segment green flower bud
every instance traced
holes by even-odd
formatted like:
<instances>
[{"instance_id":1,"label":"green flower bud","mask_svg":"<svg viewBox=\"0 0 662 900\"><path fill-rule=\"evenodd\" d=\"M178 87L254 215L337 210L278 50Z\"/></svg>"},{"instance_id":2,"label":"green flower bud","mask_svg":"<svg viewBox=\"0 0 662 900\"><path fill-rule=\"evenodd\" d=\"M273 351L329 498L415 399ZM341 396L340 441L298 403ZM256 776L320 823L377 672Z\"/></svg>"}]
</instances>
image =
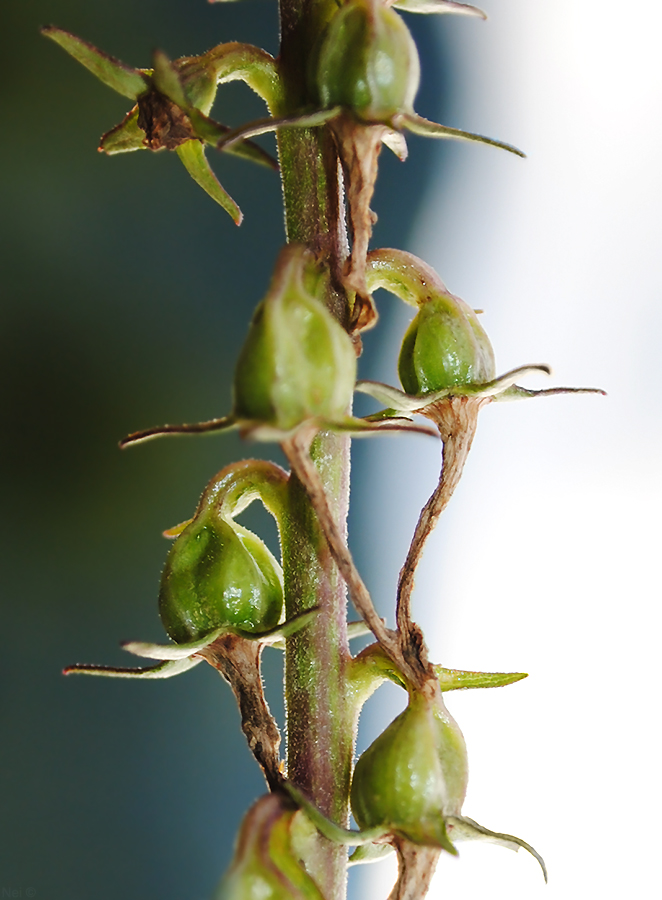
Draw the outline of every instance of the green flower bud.
<instances>
[{"instance_id":1,"label":"green flower bud","mask_svg":"<svg viewBox=\"0 0 662 900\"><path fill-rule=\"evenodd\" d=\"M416 45L406 25L399 15L379 0L349 0L334 16L329 25L320 51L317 74L317 85L322 106L326 108L340 106L350 109L358 118L368 122L380 122L388 125L395 114L413 112L413 103L420 82L420 65Z\"/></svg>"},{"instance_id":2,"label":"green flower bud","mask_svg":"<svg viewBox=\"0 0 662 900\"><path fill-rule=\"evenodd\" d=\"M178 644L201 639L215 630L225 626L251 632L265 631L277 625L280 620L283 607L282 574L278 563L261 540L245 528L220 516L211 506L202 509L177 539L171 549L162 575L159 599L160 615L167 633Z\"/></svg>"},{"instance_id":3,"label":"green flower bud","mask_svg":"<svg viewBox=\"0 0 662 900\"><path fill-rule=\"evenodd\" d=\"M468 774L466 749L463 735L439 698L433 703L421 695L412 695L407 707L361 756L356 765L351 788L352 810L360 829L385 827L415 843L439 846L451 852L455 851L446 834L445 817L459 815L465 795Z\"/></svg>"},{"instance_id":4,"label":"green flower bud","mask_svg":"<svg viewBox=\"0 0 662 900\"><path fill-rule=\"evenodd\" d=\"M436 294L423 303L404 336L399 357L398 370L401 383L406 393L417 396L462 385L480 384L491 381L495 376L495 362L492 346L474 311L462 300L450 294Z\"/></svg>"},{"instance_id":5,"label":"green flower bud","mask_svg":"<svg viewBox=\"0 0 662 900\"><path fill-rule=\"evenodd\" d=\"M295 850L297 821L302 814L284 808L282 797L277 794L270 794L258 800L246 815L238 837L235 857L213 900L324 900L317 885L300 863Z\"/></svg>"},{"instance_id":6,"label":"green flower bud","mask_svg":"<svg viewBox=\"0 0 662 900\"><path fill-rule=\"evenodd\" d=\"M356 355L350 338L316 295L324 278L315 264L314 257L301 246L289 245L281 254L267 296L257 308L235 370L233 416L238 422L260 423L287 433L312 417L337 422L346 417L356 378Z\"/></svg>"}]
</instances>

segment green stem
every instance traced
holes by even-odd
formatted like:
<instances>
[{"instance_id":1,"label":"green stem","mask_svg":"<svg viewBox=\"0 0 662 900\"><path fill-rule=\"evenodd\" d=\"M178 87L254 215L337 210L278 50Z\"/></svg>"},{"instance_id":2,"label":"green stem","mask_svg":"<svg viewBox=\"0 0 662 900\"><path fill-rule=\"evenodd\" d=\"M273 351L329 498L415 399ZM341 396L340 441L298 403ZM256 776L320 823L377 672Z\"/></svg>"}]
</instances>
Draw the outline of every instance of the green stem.
<instances>
[{"instance_id":1,"label":"green stem","mask_svg":"<svg viewBox=\"0 0 662 900\"><path fill-rule=\"evenodd\" d=\"M315 606L320 610L309 627L287 641L285 685L287 711L288 777L330 819L343 827L347 824L349 784L353 749L353 711L346 692L346 673L349 663L346 618L346 586L336 567L304 487L294 474L289 482L290 524L283 533L283 555L287 619ZM340 277L348 252L344 217L342 177L335 144L328 128L280 130L278 140L288 242L303 243L328 263L332 276L327 306L342 324L348 325L351 310ZM285 94L283 115L296 114L314 101L308 81L311 52L324 24L336 5L325 0L281 0L281 50L279 59ZM349 438L324 432L313 442L312 455L339 528L345 535L349 496ZM304 863L317 882L326 900L342 900L346 893L346 850L321 836Z\"/></svg>"},{"instance_id":2,"label":"green stem","mask_svg":"<svg viewBox=\"0 0 662 900\"><path fill-rule=\"evenodd\" d=\"M303 791L328 818L342 826L347 824L349 786L353 745L354 711L346 690L347 672L350 660L347 637L345 584L338 572L304 487L293 474L289 484L290 508L289 523L283 532L283 554L287 619L315 606L319 610L308 627L287 641L285 686L287 711L288 761L288 778ZM349 445L346 438L324 433L315 440L313 454L339 523L345 523L348 503ZM328 900L341 900L345 895L346 871L346 850L320 836L305 864Z\"/></svg>"}]
</instances>

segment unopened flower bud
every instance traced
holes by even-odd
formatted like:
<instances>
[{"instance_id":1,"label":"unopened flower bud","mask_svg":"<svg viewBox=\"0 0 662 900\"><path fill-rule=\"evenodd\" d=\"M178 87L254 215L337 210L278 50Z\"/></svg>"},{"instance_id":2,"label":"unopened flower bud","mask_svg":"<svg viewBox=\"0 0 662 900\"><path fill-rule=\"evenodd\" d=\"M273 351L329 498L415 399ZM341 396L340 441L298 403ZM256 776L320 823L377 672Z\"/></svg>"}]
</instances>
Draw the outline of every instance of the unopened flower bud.
<instances>
[{"instance_id":1,"label":"unopened flower bud","mask_svg":"<svg viewBox=\"0 0 662 900\"><path fill-rule=\"evenodd\" d=\"M467 777L467 759L465 743L461 732L439 697L433 701L420 695L412 695L407 707L361 756L356 765L351 788L351 805L358 825L363 829L385 827L415 843L439 846L451 852L455 851L446 834L445 816L459 815L466 791Z\"/></svg>"},{"instance_id":2,"label":"unopened flower bud","mask_svg":"<svg viewBox=\"0 0 662 900\"><path fill-rule=\"evenodd\" d=\"M456 386L487 383L495 377L495 363L493 350L489 339L473 309L460 299L450 294L436 294L420 306L419 311L411 323L403 339L398 364L399 377L405 392L415 396Z\"/></svg>"},{"instance_id":3,"label":"unopened flower bud","mask_svg":"<svg viewBox=\"0 0 662 900\"><path fill-rule=\"evenodd\" d=\"M324 274L317 268L313 255L302 246L290 245L283 250L276 267L269 292L256 311L235 371L233 415L236 421L266 425L287 433L311 417L335 422L346 417L354 387L356 372L356 355L350 338L316 295Z\"/></svg>"},{"instance_id":4,"label":"unopened flower bud","mask_svg":"<svg viewBox=\"0 0 662 900\"><path fill-rule=\"evenodd\" d=\"M210 507L202 509L176 540L168 556L162 577L159 598L160 615L168 635L179 644L204 638L215 630L225 626L251 632L267 631L279 623L283 607L282 573L279 565L263 542L255 535L235 522L227 520Z\"/></svg>"},{"instance_id":5,"label":"unopened flower bud","mask_svg":"<svg viewBox=\"0 0 662 900\"><path fill-rule=\"evenodd\" d=\"M323 107L341 106L352 111L358 118L366 122L390 123L394 115L411 112L420 81L420 65L416 45L406 25L399 15L380 0L348 0L331 19L322 45L318 62L317 85Z\"/></svg>"}]
</instances>

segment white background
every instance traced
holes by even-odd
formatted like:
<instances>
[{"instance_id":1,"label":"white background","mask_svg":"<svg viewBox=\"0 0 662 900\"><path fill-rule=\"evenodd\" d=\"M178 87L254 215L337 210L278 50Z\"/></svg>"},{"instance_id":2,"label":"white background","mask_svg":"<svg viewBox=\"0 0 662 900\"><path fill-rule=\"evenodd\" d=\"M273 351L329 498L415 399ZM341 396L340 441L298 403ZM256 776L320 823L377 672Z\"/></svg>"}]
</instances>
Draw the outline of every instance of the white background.
<instances>
[{"instance_id":1,"label":"white background","mask_svg":"<svg viewBox=\"0 0 662 900\"><path fill-rule=\"evenodd\" d=\"M452 34L464 96L447 123L510 141L527 151L526 161L481 146L458 145L452 156L452 187L431 186L428 204L410 248L436 267L451 290L485 312L482 320L494 344L499 373L525 363L551 363L553 379L527 379L527 386L602 386L609 397L569 396L490 405L484 412L462 484L427 551L417 582L415 615L426 626L433 659L453 668L530 672L527 681L504 689L447 695L467 740L472 774L464 812L490 828L522 836L545 856L551 877L547 887L533 858L486 844L460 845L460 859L443 858L429 896L521 900L660 896L658 809L661 803L659 718L661 433L659 388L662 372L662 124L662 6L649 0L485 1L489 21L443 16L430 24ZM390 593L419 509L438 475L438 450L419 439L401 439L374 451L374 523L387 520L396 530L378 537L384 563L372 586ZM394 877L394 867L385 862L360 868L357 897L385 898ZM394 715L392 694L380 713L386 723ZM392 339L397 347L404 317Z\"/></svg>"}]
</instances>

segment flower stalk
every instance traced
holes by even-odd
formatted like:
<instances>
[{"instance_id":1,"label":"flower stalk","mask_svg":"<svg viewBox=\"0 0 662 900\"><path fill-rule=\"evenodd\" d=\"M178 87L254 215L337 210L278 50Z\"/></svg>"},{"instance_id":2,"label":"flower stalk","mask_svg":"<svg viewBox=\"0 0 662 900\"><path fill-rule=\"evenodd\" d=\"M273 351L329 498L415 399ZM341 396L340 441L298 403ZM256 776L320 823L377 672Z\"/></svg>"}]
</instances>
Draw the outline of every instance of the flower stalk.
<instances>
[{"instance_id":1,"label":"flower stalk","mask_svg":"<svg viewBox=\"0 0 662 900\"><path fill-rule=\"evenodd\" d=\"M102 136L100 149L111 155L139 150L175 152L194 181L239 224L243 214L213 172L206 153L222 151L280 170L287 242L278 257L268 290L256 309L236 364L230 413L204 422L142 429L120 443L125 448L159 436L222 432L235 427L247 441L279 443L291 470L253 458L224 467L209 483L192 518L163 533L174 541L161 578L158 610L171 643L128 642L126 651L157 663L139 668L75 665L67 673L139 679L169 678L205 661L229 683L238 704L244 735L270 790L249 809L240 832L233 864L216 892L215 900L345 900L348 865L397 853L400 873L389 900L423 900L441 852L457 855L456 841L488 840L533 854L547 875L541 855L520 838L485 828L462 813L469 770L463 734L444 703L446 691L505 686L526 677L524 673L487 673L448 669L430 662L423 632L411 617L415 576L427 540L459 483L475 435L480 410L490 402L554 394L602 392L583 388L526 389L515 382L532 372L550 372L547 365L525 365L497 377L493 348L475 310L451 293L434 270L413 255L397 249L369 250L374 214L371 209L382 143L404 161L408 152L404 131L433 138L478 141L524 156L512 145L423 119L413 109L421 73L416 45L399 11L486 17L477 7L451 0L280 0L281 48L278 58L247 44L224 42L198 56L172 60L156 49L149 68L133 68L54 25L42 31L104 83L135 103L122 121ZM347 543L351 435L397 430L425 432L442 440L442 464L438 484L422 510L395 591L395 629L379 617ZM373 292L384 287L417 311L402 341L398 370L402 388L356 380L362 331L378 322ZM407 691L407 707L354 763L356 731L362 706L385 679ZM219 84L241 79L264 100L269 116L233 129L209 117ZM285 652L286 760L280 756L281 735L264 697L260 661L267 645ZM255 499L277 520L281 560L236 518ZM351 413L353 390L371 395L385 407L361 420ZM276 131L278 163L249 138ZM372 634L374 642L353 658L348 641L357 634ZM347 626L348 595L361 620ZM424 416L435 428L419 425L412 416ZM348 829L350 807L359 829Z\"/></svg>"}]
</instances>

